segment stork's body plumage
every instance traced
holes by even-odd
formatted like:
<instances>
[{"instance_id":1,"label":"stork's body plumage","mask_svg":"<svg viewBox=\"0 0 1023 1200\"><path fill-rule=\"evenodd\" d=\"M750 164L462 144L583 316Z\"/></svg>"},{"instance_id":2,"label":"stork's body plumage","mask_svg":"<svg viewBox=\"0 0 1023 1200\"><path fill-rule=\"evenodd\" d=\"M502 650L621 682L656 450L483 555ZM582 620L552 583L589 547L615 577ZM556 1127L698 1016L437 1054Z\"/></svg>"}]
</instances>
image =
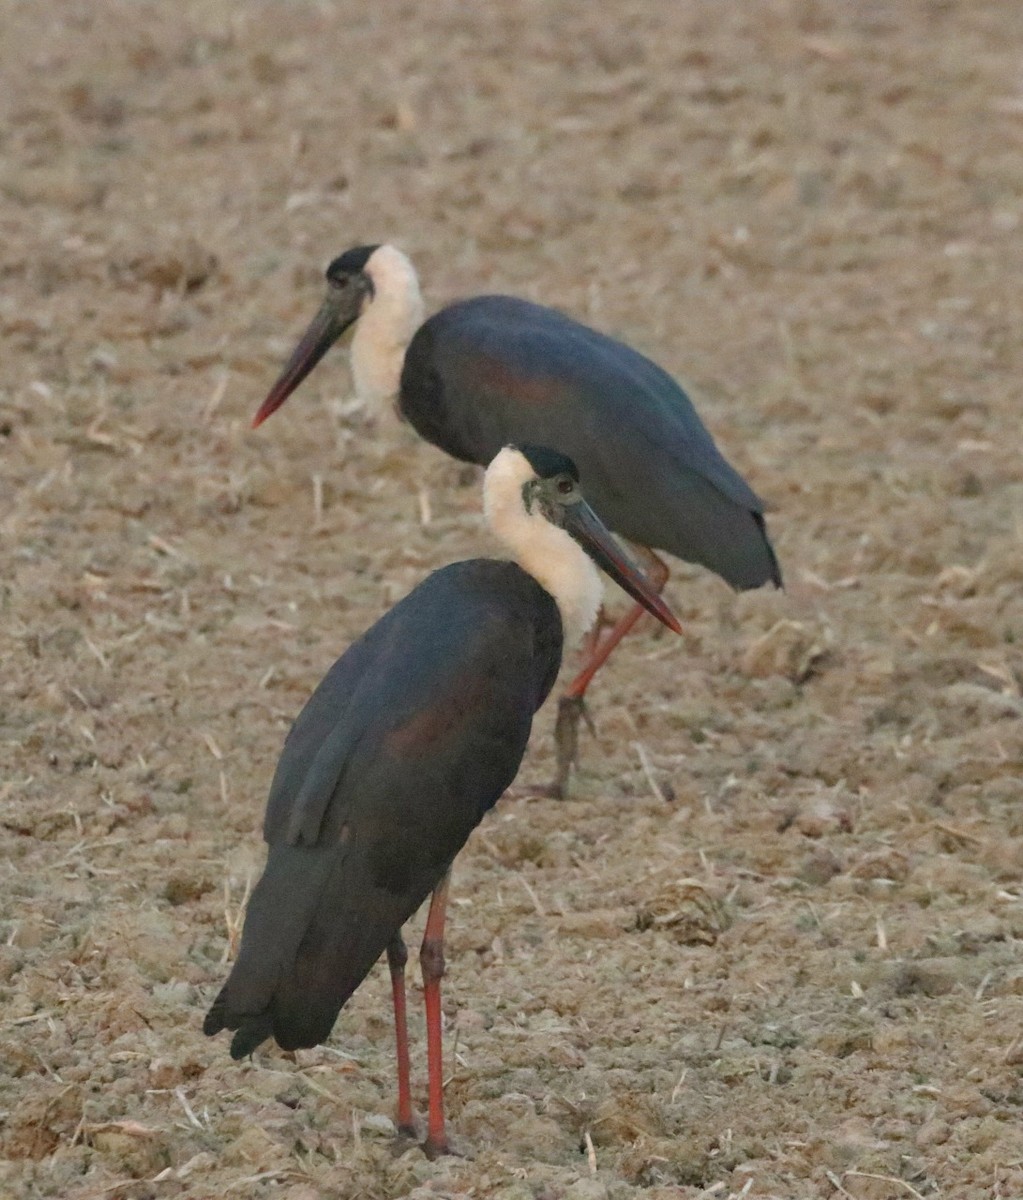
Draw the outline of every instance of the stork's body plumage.
<instances>
[{"instance_id":1,"label":"stork's body plumage","mask_svg":"<svg viewBox=\"0 0 1023 1200\"><path fill-rule=\"evenodd\" d=\"M519 561L469 560L434 572L345 651L313 693L288 735L272 784L263 831L269 847L266 867L249 903L238 960L205 1019L206 1034L233 1029L232 1056L243 1057L272 1035L287 1050L315 1045L327 1038L342 1007L385 949L391 962L399 1053L399 1120L412 1125L404 1012L404 951L400 928L434 891L422 958L428 1008L430 1091L429 1150L445 1149L440 1063L439 979L444 970L441 944L447 872L467 837L514 779L527 745L532 720L557 678L565 635L578 636L595 617L601 596L596 561L672 629L679 627L662 601L617 548L578 492L576 470L563 455L507 449L497 455L486 476L487 519Z\"/></svg>"},{"instance_id":2,"label":"stork's body plumage","mask_svg":"<svg viewBox=\"0 0 1023 1200\"><path fill-rule=\"evenodd\" d=\"M650 551L660 550L710 569L737 590L782 584L781 571L766 529L763 502L720 452L685 392L662 368L633 349L550 308L508 296L483 295L449 305L421 324L423 307L417 278L409 260L392 246L356 247L337 258L328 269L328 297L254 419L257 425L284 402L345 328L357 321L352 344L353 371L359 395L372 403L396 401L400 412L424 438L458 459L484 465L509 441L553 446L576 460L594 504L611 529ZM589 661L566 692L559 721L559 774L554 791L565 791L583 694L595 672L639 616L636 608L593 650ZM652 554L663 585L668 568Z\"/></svg>"},{"instance_id":3,"label":"stork's body plumage","mask_svg":"<svg viewBox=\"0 0 1023 1200\"><path fill-rule=\"evenodd\" d=\"M434 573L386 614L342 655L314 692L289 733L272 784L263 830L269 849L267 867L250 900L245 936L231 979L211 1010L210 1023L236 1028L231 1053L241 1058L271 1035L286 1050L317 1045L328 1036L341 1009L400 928L428 897L473 829L511 783L524 753L534 715L553 685L561 660L562 626L555 600L515 563L480 559L457 563Z\"/></svg>"},{"instance_id":4,"label":"stork's body plumage","mask_svg":"<svg viewBox=\"0 0 1023 1200\"><path fill-rule=\"evenodd\" d=\"M721 454L685 392L662 368L631 348L552 309L510 296L486 295L449 305L427 320L414 335L404 356L398 401L402 413L421 436L457 459L486 465L505 443L528 441L556 447L577 462L589 498L610 529L633 542L706 566L738 590L781 583L780 571L765 529L763 502Z\"/></svg>"}]
</instances>

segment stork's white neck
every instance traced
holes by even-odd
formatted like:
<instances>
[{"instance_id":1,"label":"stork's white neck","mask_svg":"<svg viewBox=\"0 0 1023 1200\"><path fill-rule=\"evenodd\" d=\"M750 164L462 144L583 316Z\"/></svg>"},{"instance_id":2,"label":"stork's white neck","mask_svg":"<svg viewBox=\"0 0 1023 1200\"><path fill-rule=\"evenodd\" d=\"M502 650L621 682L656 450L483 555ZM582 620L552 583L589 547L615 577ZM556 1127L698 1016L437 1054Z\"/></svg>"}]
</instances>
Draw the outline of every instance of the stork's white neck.
<instances>
[{"instance_id":1,"label":"stork's white neck","mask_svg":"<svg viewBox=\"0 0 1023 1200\"><path fill-rule=\"evenodd\" d=\"M368 404L379 406L397 398L404 355L414 333L423 320L424 308L416 272L408 258L393 246L380 245L370 257L364 269L374 284L374 294L366 302L356 326L351 348L351 364L357 395Z\"/></svg>"},{"instance_id":2,"label":"stork's white neck","mask_svg":"<svg viewBox=\"0 0 1023 1200\"><path fill-rule=\"evenodd\" d=\"M603 584L597 568L585 552L566 531L550 523L536 507L528 513L523 498L523 486L535 476L535 471L520 451L506 446L495 458L487 470L484 483L484 512L491 529L510 551L514 559L556 600L561 616L566 644L575 643L594 625L602 600Z\"/></svg>"}]
</instances>

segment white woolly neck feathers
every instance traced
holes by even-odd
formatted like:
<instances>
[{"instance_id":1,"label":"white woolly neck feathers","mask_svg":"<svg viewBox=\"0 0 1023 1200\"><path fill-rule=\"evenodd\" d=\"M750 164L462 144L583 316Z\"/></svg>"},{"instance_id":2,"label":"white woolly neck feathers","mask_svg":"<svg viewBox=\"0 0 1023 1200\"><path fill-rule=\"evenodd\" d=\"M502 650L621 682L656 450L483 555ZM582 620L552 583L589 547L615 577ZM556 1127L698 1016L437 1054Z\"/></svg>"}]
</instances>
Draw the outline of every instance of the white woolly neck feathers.
<instances>
[{"instance_id":1,"label":"white woolly neck feathers","mask_svg":"<svg viewBox=\"0 0 1023 1200\"><path fill-rule=\"evenodd\" d=\"M393 400L398 394L404 356L413 335L423 320L424 306L416 272L410 260L394 247L386 244L378 247L369 258L364 269L372 281L375 292L365 300L362 313L357 321L351 347L351 364L357 395L368 404L379 405Z\"/></svg>"},{"instance_id":2,"label":"white woolly neck feathers","mask_svg":"<svg viewBox=\"0 0 1023 1200\"><path fill-rule=\"evenodd\" d=\"M526 571L556 600L561 616L566 644L575 643L594 625L603 597L603 583L595 564L567 532L549 522L537 508L527 512L523 498L523 488L537 473L522 453L513 447L504 447L492 461L486 472L484 483L484 512L491 530L510 552L515 561Z\"/></svg>"}]
</instances>

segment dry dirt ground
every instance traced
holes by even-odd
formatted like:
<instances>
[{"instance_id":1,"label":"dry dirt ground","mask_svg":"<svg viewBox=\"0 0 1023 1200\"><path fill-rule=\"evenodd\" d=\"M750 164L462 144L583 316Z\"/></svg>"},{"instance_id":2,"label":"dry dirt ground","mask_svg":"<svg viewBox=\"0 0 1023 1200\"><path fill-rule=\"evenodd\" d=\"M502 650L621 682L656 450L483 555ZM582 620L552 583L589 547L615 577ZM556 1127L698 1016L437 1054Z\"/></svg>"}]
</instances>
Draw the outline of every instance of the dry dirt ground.
<instances>
[{"instance_id":1,"label":"dry dirt ground","mask_svg":"<svg viewBox=\"0 0 1023 1200\"><path fill-rule=\"evenodd\" d=\"M713 6L693 0L264 3L4 0L0 9L0 254L3 373L0 382L0 829L0 1193L5 1197L500 1197L511 1200L737 1197L1023 1197L1023 700L1023 463L1020 452L1023 6L1006 0L786 0ZM420 268L430 305L487 289L541 298L630 340L686 380L720 443L767 499L789 590L736 597L707 573L680 566L669 589L688 636L658 639L646 624L592 690L597 725L573 799L561 805L530 794L551 773L551 710L542 714L516 790L477 832L456 866L446 993L449 1118L470 1157L433 1162L393 1137L394 1061L386 971L378 968L343 1013L329 1047L238 1064L199 1031L262 851L258 830L269 779L290 718L343 647L431 568L488 550L475 480L408 432L353 405L345 356L337 352L273 422L253 433L247 422L321 293L321 267L348 244L400 241ZM425 1094L418 987L413 990L416 1104Z\"/></svg>"}]
</instances>

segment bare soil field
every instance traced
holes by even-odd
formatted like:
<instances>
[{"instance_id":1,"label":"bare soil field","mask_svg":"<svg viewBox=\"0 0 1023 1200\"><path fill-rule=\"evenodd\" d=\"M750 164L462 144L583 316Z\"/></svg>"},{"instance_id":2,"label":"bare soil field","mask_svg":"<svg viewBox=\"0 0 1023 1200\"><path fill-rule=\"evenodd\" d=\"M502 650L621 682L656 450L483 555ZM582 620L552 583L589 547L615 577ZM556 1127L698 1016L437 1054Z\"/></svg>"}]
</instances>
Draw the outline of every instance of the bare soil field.
<instances>
[{"instance_id":1,"label":"bare soil field","mask_svg":"<svg viewBox=\"0 0 1023 1200\"><path fill-rule=\"evenodd\" d=\"M712 5L693 0L406 2L2 0L0 31L0 1196L125 1200L220 1197L609 1200L717 1197L989 1198L1023 1196L1023 438L1023 6L1004 0L788 0ZM517 786L475 834L455 868L445 990L448 1117L466 1156L432 1162L393 1132L394 1054L386 968L377 968L342 1014L329 1045L289 1057L268 1046L240 1064L199 1026L227 971L247 889L263 862L259 829L270 777L290 721L337 654L429 570L494 548L482 527L477 476L353 400L345 354L336 351L281 413L255 433L248 422L321 295L323 265L352 243L396 241L418 264L430 309L461 295L503 290L550 303L634 344L684 380L720 445L772 506L770 523L789 586L737 597L707 572L678 564L667 592L687 635L659 638L648 620L598 679L575 794L559 804L537 794L552 772L552 705L541 714ZM412 970L414 1088L425 1108L425 1053L417 973Z\"/></svg>"}]
</instances>

